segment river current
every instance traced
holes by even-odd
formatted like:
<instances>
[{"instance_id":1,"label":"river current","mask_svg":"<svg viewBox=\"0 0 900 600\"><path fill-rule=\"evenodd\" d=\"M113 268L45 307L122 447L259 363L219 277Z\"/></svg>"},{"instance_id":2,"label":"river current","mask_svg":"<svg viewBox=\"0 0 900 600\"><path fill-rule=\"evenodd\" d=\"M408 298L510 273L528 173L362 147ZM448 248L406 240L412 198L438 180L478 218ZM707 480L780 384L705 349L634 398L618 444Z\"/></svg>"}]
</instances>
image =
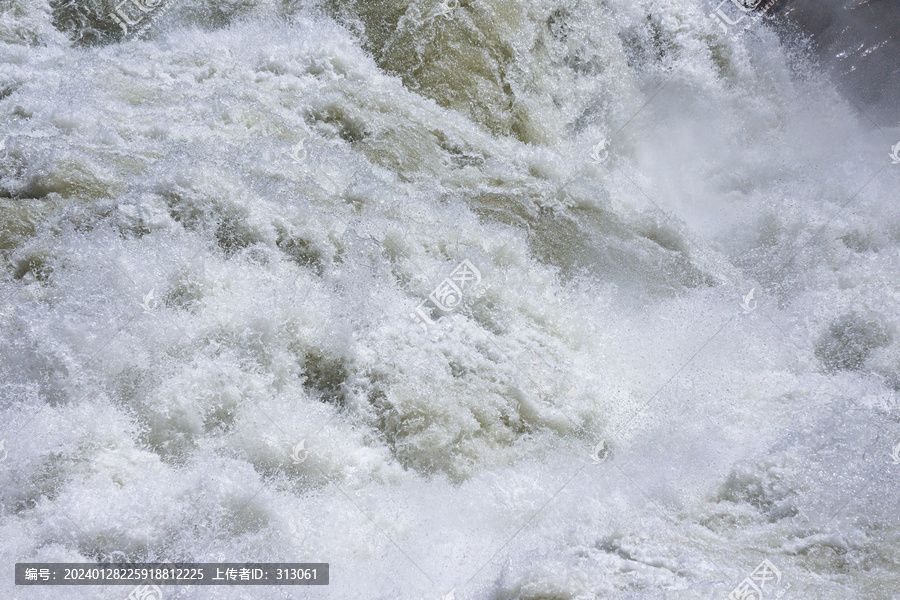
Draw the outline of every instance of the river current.
<instances>
[{"instance_id":1,"label":"river current","mask_svg":"<svg viewBox=\"0 0 900 600\"><path fill-rule=\"evenodd\" d=\"M779 2L767 11L687 0L132 0L1 0L0 10L0 546L2 599L125 599L131 590L123 586L15 587L11 575L14 562L197 561L328 562L328 587L165 587L164 599L190 599L725 600L748 579L782 600L900 600L900 98L889 93L897 73L895 13L865 17L869 2L837 2L827 24L804 2ZM750 578L766 560L771 578ZM845 17L857 33L840 37Z\"/></svg>"}]
</instances>

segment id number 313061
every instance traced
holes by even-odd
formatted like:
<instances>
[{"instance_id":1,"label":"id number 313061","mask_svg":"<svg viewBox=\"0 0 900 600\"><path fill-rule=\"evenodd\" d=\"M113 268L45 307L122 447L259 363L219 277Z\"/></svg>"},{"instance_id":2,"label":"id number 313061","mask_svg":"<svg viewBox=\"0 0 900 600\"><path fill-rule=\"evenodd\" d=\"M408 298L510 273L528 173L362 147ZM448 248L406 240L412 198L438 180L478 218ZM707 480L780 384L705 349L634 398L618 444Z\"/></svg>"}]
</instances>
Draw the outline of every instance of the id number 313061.
<instances>
[{"instance_id":1,"label":"id number 313061","mask_svg":"<svg viewBox=\"0 0 900 600\"><path fill-rule=\"evenodd\" d=\"M283 568L278 568L276 571L276 580L316 580L316 569Z\"/></svg>"}]
</instances>

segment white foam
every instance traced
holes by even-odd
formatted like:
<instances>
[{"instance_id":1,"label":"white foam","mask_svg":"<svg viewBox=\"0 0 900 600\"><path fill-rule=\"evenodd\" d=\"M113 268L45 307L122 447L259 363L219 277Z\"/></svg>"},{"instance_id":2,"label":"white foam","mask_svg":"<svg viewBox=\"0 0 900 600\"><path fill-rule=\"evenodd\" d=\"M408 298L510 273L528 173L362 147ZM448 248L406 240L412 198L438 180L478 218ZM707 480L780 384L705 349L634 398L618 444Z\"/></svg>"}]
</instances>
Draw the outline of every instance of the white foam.
<instances>
[{"instance_id":1,"label":"white foam","mask_svg":"<svg viewBox=\"0 0 900 600\"><path fill-rule=\"evenodd\" d=\"M13 265L2 287L0 435L9 454L0 471L2 561L93 560L118 552L148 560L328 561L333 582L319 597L436 598L455 587L457 598L722 598L766 556L778 565L793 593L842 600L864 589L887 590L896 573L896 469L889 456L898 435L889 385L897 386L899 341L889 335L850 369L830 373L815 349L845 314L877 314L891 333L897 328L898 224L895 171L879 172L888 146L802 58L789 55L763 24L738 40L718 38L702 7L688 0L567 6L547 25L553 6L535 2L465 5L457 21L397 26L401 52L457 52L473 39L497 44L459 78L475 78L485 63L504 71L528 128L497 131L520 118L465 109L420 72L386 73L353 35L325 13L295 9L278 21L266 5L187 4L168 13L146 40L74 48L52 27L48 3L22 2L0 18L0 55L10 71L10 94L0 101L9 158L0 165L3 248ZM458 308L425 332L408 316L464 258L476 265L483 279ZM175 598L244 598L248 590L194 587L172 592ZM72 598L124 598L126 588L66 588ZM4 597L57 598L56 589L15 589L5 580ZM608 441L609 459L593 465L590 452L601 438ZM253 588L253 598L287 598L278 588ZM590 159L601 137L610 141L607 161ZM740 302L752 287L759 307L745 314ZM293 462L290 452L302 440L308 457ZM195 5L214 16L180 18ZM837 335L837 345L870 338Z\"/></svg>"}]
</instances>

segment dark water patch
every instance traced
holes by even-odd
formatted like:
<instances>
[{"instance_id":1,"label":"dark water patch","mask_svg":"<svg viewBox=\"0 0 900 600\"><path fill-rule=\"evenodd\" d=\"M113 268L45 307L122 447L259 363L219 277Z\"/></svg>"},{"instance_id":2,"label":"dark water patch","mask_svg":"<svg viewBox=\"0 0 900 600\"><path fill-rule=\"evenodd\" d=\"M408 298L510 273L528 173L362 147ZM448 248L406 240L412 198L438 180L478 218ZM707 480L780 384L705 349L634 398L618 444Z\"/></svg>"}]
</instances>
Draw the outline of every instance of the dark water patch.
<instances>
[{"instance_id":1,"label":"dark water patch","mask_svg":"<svg viewBox=\"0 0 900 600\"><path fill-rule=\"evenodd\" d=\"M43 282L48 281L53 271L53 267L51 263L52 258L47 252L33 252L25 255L15 260L14 279L22 279L31 274L36 280Z\"/></svg>"},{"instance_id":2,"label":"dark water patch","mask_svg":"<svg viewBox=\"0 0 900 600\"><path fill-rule=\"evenodd\" d=\"M57 30L67 35L75 45L84 46L95 46L115 42L122 36L121 29L107 13L112 12L113 3L108 4L94 0L50 0L51 22Z\"/></svg>"},{"instance_id":3,"label":"dark water patch","mask_svg":"<svg viewBox=\"0 0 900 600\"><path fill-rule=\"evenodd\" d=\"M543 143L550 141L538 116L526 107L525 97L535 89L533 78L539 74L539 69L527 69L520 64L523 56L518 48L530 38L536 49L539 37L534 29L524 6L515 2L480 3L463 0L443 14L434 3L400 0L373 2L361 0L351 0L344 2L332 2L327 5L334 15L345 22L362 24L365 31L359 36L363 47L371 53L380 68L401 78L406 87L433 100L443 107L454 110L480 124L495 135L509 135L526 142Z\"/></svg>"},{"instance_id":4,"label":"dark water patch","mask_svg":"<svg viewBox=\"0 0 900 600\"><path fill-rule=\"evenodd\" d=\"M852 313L837 318L819 338L815 346L815 354L829 372L841 370L860 370L874 350L888 346L893 340L894 332L889 322L879 315L873 313L869 314Z\"/></svg>"},{"instance_id":5,"label":"dark water patch","mask_svg":"<svg viewBox=\"0 0 900 600\"><path fill-rule=\"evenodd\" d=\"M778 0L771 10L776 22L782 22L793 27L782 27L782 33L789 37L795 29L809 37L819 59L829 69L842 92L870 118L880 124L896 124L900 116L900 4L896 0Z\"/></svg>"},{"instance_id":6,"label":"dark water patch","mask_svg":"<svg viewBox=\"0 0 900 600\"><path fill-rule=\"evenodd\" d=\"M317 275L322 276L324 272L324 261L322 253L314 244L314 243L302 238L283 233L278 238L276 243L279 249L292 259L292 261L301 266L313 269Z\"/></svg>"},{"instance_id":7,"label":"dark water patch","mask_svg":"<svg viewBox=\"0 0 900 600\"><path fill-rule=\"evenodd\" d=\"M542 208L539 197L529 197L514 193L478 193L467 201L481 220L505 225L526 232L532 256L541 263L557 268L564 279L572 279L583 274L608 282L613 282L623 291L629 290L640 293L650 291L663 294L677 293L687 288L716 285L716 277L699 266L690 249L691 245L681 225L668 222L661 217L647 216L635 222L628 222L612 212L601 208L574 207L563 212Z\"/></svg>"},{"instance_id":8,"label":"dark water patch","mask_svg":"<svg viewBox=\"0 0 900 600\"><path fill-rule=\"evenodd\" d=\"M345 406L346 382L349 374L346 362L341 358L332 356L317 350L310 350L305 357L303 368L303 372L305 379L304 386L312 391L315 396L320 398L324 401L339 406Z\"/></svg>"}]
</instances>

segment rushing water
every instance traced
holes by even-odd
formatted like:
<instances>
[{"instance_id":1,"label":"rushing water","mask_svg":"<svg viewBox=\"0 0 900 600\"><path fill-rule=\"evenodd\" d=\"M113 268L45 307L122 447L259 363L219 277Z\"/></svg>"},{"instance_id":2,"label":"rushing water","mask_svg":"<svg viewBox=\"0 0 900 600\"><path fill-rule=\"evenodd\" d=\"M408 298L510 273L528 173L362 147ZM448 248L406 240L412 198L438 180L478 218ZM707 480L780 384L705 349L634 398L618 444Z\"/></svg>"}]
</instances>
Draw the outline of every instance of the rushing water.
<instances>
[{"instance_id":1,"label":"rushing water","mask_svg":"<svg viewBox=\"0 0 900 600\"><path fill-rule=\"evenodd\" d=\"M29 561L322 561L332 565L328 588L166 587L169 598L320 598L485 600L724 599L765 558L782 576L766 599L900 599L900 465L891 459L900 440L900 169L887 154L900 139L898 98L877 97L875 118L823 68L839 49L802 38L804 23L780 26L779 13L728 13L741 24L724 28L707 15L716 7L693 0L357 0L176 0L119 6L135 24L126 32L101 0L2 0L0 7L0 250L3 256L0 314L0 543L2 599L120 599L128 587L13 587L11 564ZM428 298L461 264L473 267L459 306L441 313Z\"/></svg>"}]
</instances>

